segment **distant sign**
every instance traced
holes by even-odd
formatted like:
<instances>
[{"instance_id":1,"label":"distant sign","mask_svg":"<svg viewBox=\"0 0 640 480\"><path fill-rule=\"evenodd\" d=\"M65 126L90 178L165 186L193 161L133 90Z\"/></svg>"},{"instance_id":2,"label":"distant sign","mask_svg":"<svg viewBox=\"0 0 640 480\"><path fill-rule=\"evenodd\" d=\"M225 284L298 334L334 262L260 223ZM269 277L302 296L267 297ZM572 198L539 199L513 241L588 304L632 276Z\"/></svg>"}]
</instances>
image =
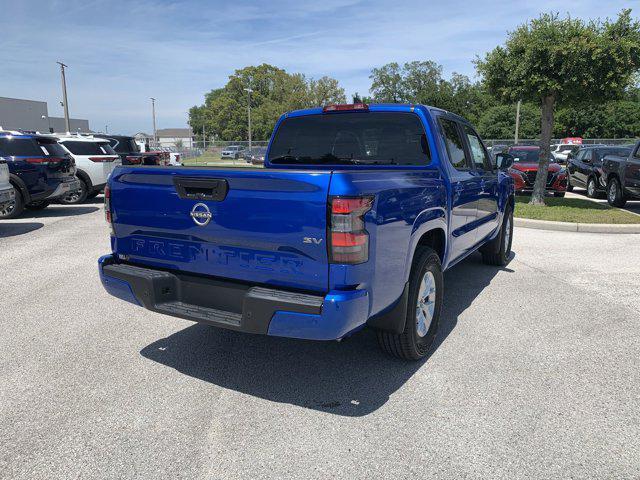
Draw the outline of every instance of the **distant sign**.
<instances>
[{"instance_id":1,"label":"distant sign","mask_svg":"<svg viewBox=\"0 0 640 480\"><path fill-rule=\"evenodd\" d=\"M582 137L566 137L568 138L563 138L561 142L563 144L578 145L582 145L583 141Z\"/></svg>"}]
</instances>

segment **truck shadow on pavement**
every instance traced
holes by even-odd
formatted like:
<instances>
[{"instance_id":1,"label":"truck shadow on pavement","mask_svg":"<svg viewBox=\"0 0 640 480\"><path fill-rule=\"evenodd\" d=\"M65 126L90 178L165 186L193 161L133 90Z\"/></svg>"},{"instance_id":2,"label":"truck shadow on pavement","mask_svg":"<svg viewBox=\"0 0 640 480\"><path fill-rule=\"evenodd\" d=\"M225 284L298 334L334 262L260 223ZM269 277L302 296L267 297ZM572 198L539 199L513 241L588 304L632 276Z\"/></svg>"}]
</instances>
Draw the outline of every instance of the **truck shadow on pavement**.
<instances>
[{"instance_id":1,"label":"truck shadow on pavement","mask_svg":"<svg viewBox=\"0 0 640 480\"><path fill-rule=\"evenodd\" d=\"M150 344L140 351L144 357L177 370L182 373L220 387L271 401L291 404L343 416L364 416L377 410L425 364L456 327L459 315L466 310L500 270L512 272L508 267L500 269L483 265L479 256L473 256L445 273L446 294L439 334L427 359L419 362L405 362L387 356L378 348L375 333L366 329L341 342L315 342L245 334L196 324Z\"/></svg>"},{"instance_id":2,"label":"truck shadow on pavement","mask_svg":"<svg viewBox=\"0 0 640 480\"><path fill-rule=\"evenodd\" d=\"M5 238L22 235L42 228L44 224L40 222L19 222L13 223L6 221L0 221L0 238Z\"/></svg>"}]
</instances>

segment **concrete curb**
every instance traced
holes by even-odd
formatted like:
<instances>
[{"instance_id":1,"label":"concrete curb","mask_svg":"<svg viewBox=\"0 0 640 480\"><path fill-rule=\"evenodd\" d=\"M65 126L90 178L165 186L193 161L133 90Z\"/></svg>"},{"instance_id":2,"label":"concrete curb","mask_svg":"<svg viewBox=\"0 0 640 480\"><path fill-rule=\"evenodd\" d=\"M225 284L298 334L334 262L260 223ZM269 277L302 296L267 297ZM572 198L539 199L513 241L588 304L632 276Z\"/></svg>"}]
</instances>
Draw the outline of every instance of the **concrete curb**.
<instances>
[{"instance_id":1,"label":"concrete curb","mask_svg":"<svg viewBox=\"0 0 640 480\"><path fill-rule=\"evenodd\" d=\"M548 221L530 219L514 218L514 225L518 227L546 230L591 233L624 234L640 234L640 224L591 224Z\"/></svg>"}]
</instances>

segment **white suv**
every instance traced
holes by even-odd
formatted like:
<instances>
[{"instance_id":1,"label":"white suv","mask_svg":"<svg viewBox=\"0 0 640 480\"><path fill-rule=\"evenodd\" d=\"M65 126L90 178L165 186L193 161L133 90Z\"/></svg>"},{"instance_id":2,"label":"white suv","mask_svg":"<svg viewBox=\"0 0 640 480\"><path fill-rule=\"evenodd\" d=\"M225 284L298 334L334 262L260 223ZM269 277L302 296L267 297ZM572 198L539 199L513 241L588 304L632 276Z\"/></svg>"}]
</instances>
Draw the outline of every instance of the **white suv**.
<instances>
[{"instance_id":1,"label":"white suv","mask_svg":"<svg viewBox=\"0 0 640 480\"><path fill-rule=\"evenodd\" d=\"M10 175L8 167L6 161L0 158L0 212L3 212L5 209L10 207L12 203L15 199L15 192L10 182Z\"/></svg>"},{"instance_id":2,"label":"white suv","mask_svg":"<svg viewBox=\"0 0 640 480\"><path fill-rule=\"evenodd\" d=\"M106 139L89 136L70 135L57 135L60 145L74 158L77 169L76 175L80 181L81 189L60 200L61 203L70 204L76 204L84 202L88 198L93 198L102 191L111 173L117 166L122 164L120 156L115 152Z\"/></svg>"}]
</instances>

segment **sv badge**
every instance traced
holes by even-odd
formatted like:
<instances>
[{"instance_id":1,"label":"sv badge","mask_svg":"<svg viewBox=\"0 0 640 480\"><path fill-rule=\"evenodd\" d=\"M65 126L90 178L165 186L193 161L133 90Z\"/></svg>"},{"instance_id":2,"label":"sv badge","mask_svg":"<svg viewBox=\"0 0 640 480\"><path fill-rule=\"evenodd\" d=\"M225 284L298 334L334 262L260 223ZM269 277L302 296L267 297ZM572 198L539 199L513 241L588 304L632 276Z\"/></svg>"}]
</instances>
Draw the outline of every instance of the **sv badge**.
<instances>
[{"instance_id":1,"label":"sv badge","mask_svg":"<svg viewBox=\"0 0 640 480\"><path fill-rule=\"evenodd\" d=\"M323 240L322 238L308 237L303 237L303 243L308 244L312 244L319 245L321 244Z\"/></svg>"}]
</instances>

